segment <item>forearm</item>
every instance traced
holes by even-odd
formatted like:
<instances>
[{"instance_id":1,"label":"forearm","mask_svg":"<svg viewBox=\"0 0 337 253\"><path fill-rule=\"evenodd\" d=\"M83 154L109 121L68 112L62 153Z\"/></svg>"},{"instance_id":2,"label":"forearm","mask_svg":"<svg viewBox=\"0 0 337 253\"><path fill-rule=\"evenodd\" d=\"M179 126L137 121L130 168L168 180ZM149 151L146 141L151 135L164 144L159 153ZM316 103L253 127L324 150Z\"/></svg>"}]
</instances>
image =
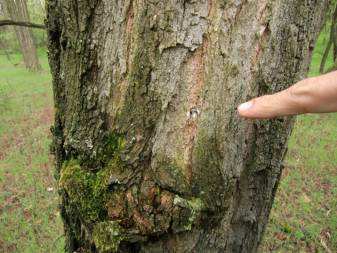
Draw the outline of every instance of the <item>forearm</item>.
<instances>
[{"instance_id":1,"label":"forearm","mask_svg":"<svg viewBox=\"0 0 337 253\"><path fill-rule=\"evenodd\" d=\"M312 113L333 112L337 111L337 71L335 71L318 77L310 78L306 79L289 88L290 92L295 99L305 108L305 112Z\"/></svg>"}]
</instances>

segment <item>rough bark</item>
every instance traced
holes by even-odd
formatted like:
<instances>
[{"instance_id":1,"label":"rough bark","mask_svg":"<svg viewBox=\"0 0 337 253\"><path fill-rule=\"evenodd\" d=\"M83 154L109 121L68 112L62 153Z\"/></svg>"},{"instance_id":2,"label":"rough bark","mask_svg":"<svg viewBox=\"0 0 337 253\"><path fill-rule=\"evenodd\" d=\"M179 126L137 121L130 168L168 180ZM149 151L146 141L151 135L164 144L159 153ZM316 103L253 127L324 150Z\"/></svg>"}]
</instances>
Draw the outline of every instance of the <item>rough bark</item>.
<instances>
[{"instance_id":1,"label":"rough bark","mask_svg":"<svg viewBox=\"0 0 337 253\"><path fill-rule=\"evenodd\" d=\"M27 27L19 26L14 26L15 33L19 43L23 58L26 68L33 71L37 71L41 69L39 62L35 45L31 30ZM19 22L29 22L30 20L26 0L3 0L3 3L6 9L7 14L11 20Z\"/></svg>"},{"instance_id":2,"label":"rough bark","mask_svg":"<svg viewBox=\"0 0 337 253\"><path fill-rule=\"evenodd\" d=\"M65 227L66 247L69 252L255 252L261 239L273 201L282 169L282 161L285 154L287 138L291 130L293 119L289 118L252 122L239 119L235 106L251 97L280 90L306 76L311 54L327 5L327 0L275 0L253 1L235 0L167 1L49 0L47 4L47 22L49 41L49 58L52 71L56 114L55 118L53 151L56 157L56 173L61 199L61 211Z\"/></svg>"}]
</instances>

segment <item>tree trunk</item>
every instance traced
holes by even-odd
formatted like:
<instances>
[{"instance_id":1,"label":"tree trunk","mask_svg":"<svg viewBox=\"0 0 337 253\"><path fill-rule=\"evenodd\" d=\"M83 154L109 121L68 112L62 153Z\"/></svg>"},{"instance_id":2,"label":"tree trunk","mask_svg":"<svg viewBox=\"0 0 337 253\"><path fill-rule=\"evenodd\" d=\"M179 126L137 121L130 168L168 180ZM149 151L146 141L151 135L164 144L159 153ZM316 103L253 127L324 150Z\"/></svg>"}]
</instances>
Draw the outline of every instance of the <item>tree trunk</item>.
<instances>
[{"instance_id":1,"label":"tree trunk","mask_svg":"<svg viewBox=\"0 0 337 253\"><path fill-rule=\"evenodd\" d=\"M239 103L255 96L278 91L306 76L312 50L322 23L327 1L317 0L235 1L209 0L193 1L173 0L167 1L49 0L47 4L47 17L49 57L52 72L56 113L55 118L53 150L56 157L56 172L61 200L61 209L65 230L67 252L256 252L265 227L280 177L287 139L293 123L293 118L258 121L247 121L239 118L235 110Z\"/></svg>"},{"instance_id":2,"label":"tree trunk","mask_svg":"<svg viewBox=\"0 0 337 253\"><path fill-rule=\"evenodd\" d=\"M337 4L336 4L333 15L331 23L331 36L333 37L329 39L332 40L333 44L333 59L335 67L336 67L337 61Z\"/></svg>"},{"instance_id":3,"label":"tree trunk","mask_svg":"<svg viewBox=\"0 0 337 253\"><path fill-rule=\"evenodd\" d=\"M41 69L38 59L37 53L34 41L30 28L22 27L15 26L14 28L21 50L26 68L33 71L37 71ZM6 6L7 13L10 18L15 21L24 21L29 22L30 20L26 0L4 0L5 8Z\"/></svg>"},{"instance_id":4,"label":"tree trunk","mask_svg":"<svg viewBox=\"0 0 337 253\"><path fill-rule=\"evenodd\" d=\"M333 60L334 64L332 68L328 69L327 73L328 72L333 71L337 66L336 67L337 59L337 4L335 7L334 5L330 8L333 8L332 13L331 21L330 34L329 41L328 41L324 52L322 58L320 66L320 72L321 74L325 72L325 67L328 57L332 46L333 48Z\"/></svg>"}]
</instances>

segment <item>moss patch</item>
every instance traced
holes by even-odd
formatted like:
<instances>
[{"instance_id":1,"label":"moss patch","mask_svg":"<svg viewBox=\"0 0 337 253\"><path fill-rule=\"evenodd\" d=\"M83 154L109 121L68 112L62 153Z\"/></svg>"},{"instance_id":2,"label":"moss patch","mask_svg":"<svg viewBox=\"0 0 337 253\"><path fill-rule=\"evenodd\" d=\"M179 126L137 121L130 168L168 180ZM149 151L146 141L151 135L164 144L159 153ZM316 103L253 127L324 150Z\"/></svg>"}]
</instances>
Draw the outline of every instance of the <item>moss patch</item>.
<instances>
[{"instance_id":1,"label":"moss patch","mask_svg":"<svg viewBox=\"0 0 337 253\"><path fill-rule=\"evenodd\" d=\"M175 218L173 222L172 229L176 232L186 231L190 231L191 230L193 225L198 221L201 215L202 210L204 209L204 205L200 198L193 198L189 200L176 195L174 199L174 205L182 208L180 213L180 217L179 218Z\"/></svg>"},{"instance_id":2,"label":"moss patch","mask_svg":"<svg viewBox=\"0 0 337 253\"><path fill-rule=\"evenodd\" d=\"M105 222L101 222L95 225L93 231L93 239L96 247L99 251L100 252L104 253L111 252L117 252L120 242L125 238L123 229L120 226L117 221L109 221Z\"/></svg>"},{"instance_id":3,"label":"moss patch","mask_svg":"<svg viewBox=\"0 0 337 253\"><path fill-rule=\"evenodd\" d=\"M90 222L104 219L107 215L106 204L112 194L109 190L109 185L113 182L118 184L126 178L129 174L127 169L122 162L120 158L120 154L125 147L126 141L123 135L112 133L105 139L104 148L100 157L103 167L96 173L91 171L80 165L80 161L75 159L64 162L60 174L59 185L60 189L65 191L69 196L69 202L86 222L90 223Z\"/></svg>"},{"instance_id":4,"label":"moss patch","mask_svg":"<svg viewBox=\"0 0 337 253\"><path fill-rule=\"evenodd\" d=\"M64 164L61 170L61 174L59 182L59 187L66 192L69 196L69 200L70 204L74 206L80 214L83 219L88 222L95 221L105 216L106 211L104 209L106 198L106 184L101 182L107 182L107 179L104 178L104 174L96 174L82 169L77 160L70 160Z\"/></svg>"},{"instance_id":5,"label":"moss patch","mask_svg":"<svg viewBox=\"0 0 337 253\"><path fill-rule=\"evenodd\" d=\"M126 145L126 140L124 135L116 133L111 133L105 138L102 152L101 156L98 157L98 160L105 165L111 161L114 157L114 160L120 156L122 150L124 150Z\"/></svg>"}]
</instances>

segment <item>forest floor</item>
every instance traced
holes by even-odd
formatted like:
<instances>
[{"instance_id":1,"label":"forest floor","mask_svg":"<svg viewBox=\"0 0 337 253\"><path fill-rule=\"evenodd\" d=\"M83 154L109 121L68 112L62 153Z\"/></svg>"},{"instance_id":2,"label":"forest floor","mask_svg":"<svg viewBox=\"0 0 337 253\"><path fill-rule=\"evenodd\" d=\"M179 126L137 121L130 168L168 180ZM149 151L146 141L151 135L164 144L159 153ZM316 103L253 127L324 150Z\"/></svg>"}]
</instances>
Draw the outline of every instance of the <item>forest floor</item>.
<instances>
[{"instance_id":1,"label":"forest floor","mask_svg":"<svg viewBox=\"0 0 337 253\"><path fill-rule=\"evenodd\" d=\"M61 220L58 210L57 186L53 178L53 159L49 152L50 136L50 129L53 119L53 109L51 79L45 53L41 50L40 57L44 70L40 73L33 73L26 71L22 65L20 55L12 54L10 62L4 55L0 55L0 252L53 252L63 252L64 240ZM337 114L327 114L323 115L308 115L299 117L289 143L289 149L282 178L260 252L337 252L337 130ZM310 75L317 75L319 63L323 50L323 44L327 37L323 34L320 38L314 53Z\"/></svg>"}]
</instances>

